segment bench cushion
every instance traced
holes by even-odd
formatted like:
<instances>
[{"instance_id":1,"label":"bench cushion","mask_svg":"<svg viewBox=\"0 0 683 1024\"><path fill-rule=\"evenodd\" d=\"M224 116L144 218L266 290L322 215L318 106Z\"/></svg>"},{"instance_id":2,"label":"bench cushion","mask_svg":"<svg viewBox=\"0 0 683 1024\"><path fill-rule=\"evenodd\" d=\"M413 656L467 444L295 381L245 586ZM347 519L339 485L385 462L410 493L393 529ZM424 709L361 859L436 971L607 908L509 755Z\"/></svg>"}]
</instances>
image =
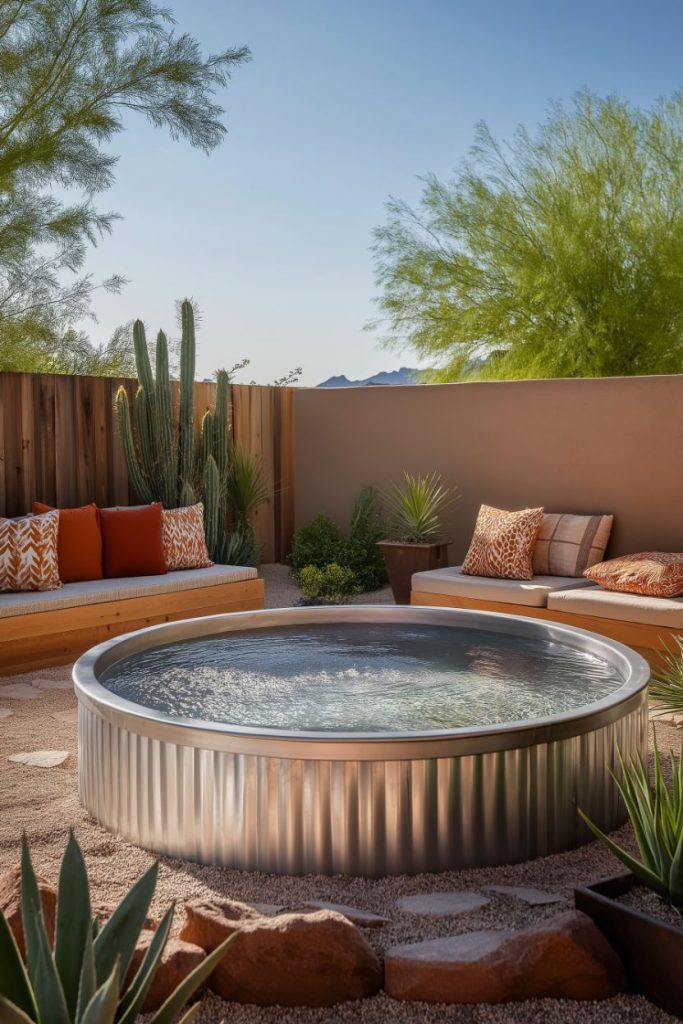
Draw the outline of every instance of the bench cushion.
<instances>
[{"instance_id":1,"label":"bench cushion","mask_svg":"<svg viewBox=\"0 0 683 1024\"><path fill-rule=\"evenodd\" d=\"M427 571L412 574L412 587L413 591L486 601L490 601L522 605L533 607L546 607L549 594L562 588L578 588L583 589L592 585L585 579L569 577L536 576L531 580L527 581L482 577L463 574L460 566Z\"/></svg>"},{"instance_id":2,"label":"bench cushion","mask_svg":"<svg viewBox=\"0 0 683 1024\"><path fill-rule=\"evenodd\" d=\"M548 608L563 612L664 627L668 629L683 629L683 597L673 598L660 598L609 591L596 586L592 586L580 591L564 591L551 594L548 599Z\"/></svg>"},{"instance_id":3,"label":"bench cushion","mask_svg":"<svg viewBox=\"0 0 683 1024\"><path fill-rule=\"evenodd\" d=\"M210 568L177 571L164 575L96 580L65 584L60 589L47 592L0 594L0 618L55 610L92 604L207 587L257 578L257 569L250 567L215 565Z\"/></svg>"}]
</instances>

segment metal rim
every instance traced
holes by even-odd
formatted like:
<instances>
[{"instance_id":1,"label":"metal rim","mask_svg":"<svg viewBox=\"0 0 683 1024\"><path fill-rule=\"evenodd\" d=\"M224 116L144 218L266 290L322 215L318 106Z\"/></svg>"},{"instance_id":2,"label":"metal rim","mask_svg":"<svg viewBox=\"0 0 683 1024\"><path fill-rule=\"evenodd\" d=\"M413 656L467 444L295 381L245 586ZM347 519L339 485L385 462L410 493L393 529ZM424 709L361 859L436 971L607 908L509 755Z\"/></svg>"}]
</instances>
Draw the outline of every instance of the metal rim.
<instances>
[{"instance_id":1,"label":"metal rim","mask_svg":"<svg viewBox=\"0 0 683 1024\"><path fill-rule=\"evenodd\" d=\"M74 664L73 679L78 700L113 724L158 739L196 747L259 755L337 760L377 760L466 755L554 741L591 731L618 719L641 704L650 675L649 665L640 655L620 643L576 627L519 616L461 609L409 606L352 605L336 607L272 609L229 613L156 625L106 641L87 652ZM99 682L99 674L122 659L143 650L186 639L194 639L241 630L325 622L368 622L472 626L493 632L514 632L526 637L554 641L603 659L623 673L624 683L614 693L577 710L538 719L456 729L387 733L289 731L173 717L115 695Z\"/></svg>"}]
</instances>

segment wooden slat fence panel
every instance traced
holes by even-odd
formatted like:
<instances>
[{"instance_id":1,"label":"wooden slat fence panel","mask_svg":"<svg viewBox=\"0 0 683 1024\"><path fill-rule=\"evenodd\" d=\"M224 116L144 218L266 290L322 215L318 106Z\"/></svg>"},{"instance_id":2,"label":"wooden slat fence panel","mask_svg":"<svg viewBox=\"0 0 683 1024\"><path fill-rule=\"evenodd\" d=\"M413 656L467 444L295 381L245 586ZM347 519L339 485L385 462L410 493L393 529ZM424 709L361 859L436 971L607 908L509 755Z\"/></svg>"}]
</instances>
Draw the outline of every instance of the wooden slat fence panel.
<instances>
[{"instance_id":1,"label":"wooden slat fence panel","mask_svg":"<svg viewBox=\"0 0 683 1024\"><path fill-rule=\"evenodd\" d=\"M30 511L34 499L69 508L95 501L99 506L132 504L137 500L130 487L117 424L114 401L119 385L124 384L132 404L137 384L134 380L56 375L0 373L0 516L18 516ZM269 500L255 512L254 523L263 561L282 561L289 550L293 528L293 478L294 396L291 388L231 385L229 392L229 415L235 441L260 459ZM195 386L195 424L198 432L203 414L215 404L215 384L199 381ZM174 382L173 407L177 417L178 387Z\"/></svg>"}]
</instances>

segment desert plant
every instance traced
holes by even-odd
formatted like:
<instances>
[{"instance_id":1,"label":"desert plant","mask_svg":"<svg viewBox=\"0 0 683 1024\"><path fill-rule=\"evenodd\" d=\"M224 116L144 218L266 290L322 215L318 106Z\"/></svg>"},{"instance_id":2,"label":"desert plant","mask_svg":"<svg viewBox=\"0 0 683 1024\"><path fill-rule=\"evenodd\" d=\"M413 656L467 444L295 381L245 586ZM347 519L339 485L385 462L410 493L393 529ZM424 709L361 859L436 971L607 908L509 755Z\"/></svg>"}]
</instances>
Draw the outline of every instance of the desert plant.
<instances>
[{"instance_id":1,"label":"desert plant","mask_svg":"<svg viewBox=\"0 0 683 1024\"><path fill-rule=\"evenodd\" d=\"M289 563L293 574L297 579L304 568L311 565L320 568L334 562L340 563L344 561L344 536L338 526L327 516L320 514L308 524L296 532L293 538Z\"/></svg>"},{"instance_id":2,"label":"desert plant","mask_svg":"<svg viewBox=\"0 0 683 1024\"><path fill-rule=\"evenodd\" d=\"M158 867L155 863L135 884L101 929L97 918L92 915L87 872L81 849L72 833L69 837L60 870L56 917L54 951L50 946L44 922L39 891L26 838L22 838L21 879L21 909L26 951L26 967L4 915L0 910L0 1020L12 1024L131 1024L137 1017L157 971L170 932L174 910L173 904L162 918L137 972L129 982L128 975L135 947L146 918L156 884ZM150 1020L150 1024L170 1024L225 954L234 937L229 937L184 979ZM200 1009L198 1003L184 1014L179 1024L190 1024Z\"/></svg>"},{"instance_id":3,"label":"desert plant","mask_svg":"<svg viewBox=\"0 0 683 1024\"><path fill-rule=\"evenodd\" d=\"M354 503L348 534L346 539L344 564L353 571L359 590L363 592L377 590L387 582L386 569L382 553L376 544L386 533L386 525L383 518L379 496L373 487L363 487Z\"/></svg>"},{"instance_id":4,"label":"desert plant","mask_svg":"<svg viewBox=\"0 0 683 1024\"><path fill-rule=\"evenodd\" d=\"M596 837L631 871L639 881L678 908L683 908L683 749L678 760L670 753L671 785L667 787L662 763L655 739L654 760L654 778L651 783L645 762L638 756L625 765L620 751L618 751L621 773L621 778L611 773L624 800L634 831L641 858L637 859L606 835L579 809L580 815Z\"/></svg>"},{"instance_id":5,"label":"desert plant","mask_svg":"<svg viewBox=\"0 0 683 1024\"><path fill-rule=\"evenodd\" d=\"M670 713L683 714L683 635L675 638L676 649L667 651L661 654L661 663L654 671L654 678L649 687L649 696L658 703L653 710L653 714L657 715Z\"/></svg>"},{"instance_id":6,"label":"desert plant","mask_svg":"<svg viewBox=\"0 0 683 1024\"><path fill-rule=\"evenodd\" d=\"M351 594L358 591L358 587L354 574L351 569L343 567L336 563L331 563L322 568L312 565L304 566L299 575L299 583L304 594L310 601L320 600L330 603L340 603Z\"/></svg>"},{"instance_id":7,"label":"desert plant","mask_svg":"<svg viewBox=\"0 0 683 1024\"><path fill-rule=\"evenodd\" d=\"M413 475L404 470L402 484L393 483L385 496L385 502L389 518L389 534L392 539L404 543L431 543L439 537L441 530L441 514L455 498L455 490L444 486L440 476L434 472L429 476Z\"/></svg>"}]
</instances>

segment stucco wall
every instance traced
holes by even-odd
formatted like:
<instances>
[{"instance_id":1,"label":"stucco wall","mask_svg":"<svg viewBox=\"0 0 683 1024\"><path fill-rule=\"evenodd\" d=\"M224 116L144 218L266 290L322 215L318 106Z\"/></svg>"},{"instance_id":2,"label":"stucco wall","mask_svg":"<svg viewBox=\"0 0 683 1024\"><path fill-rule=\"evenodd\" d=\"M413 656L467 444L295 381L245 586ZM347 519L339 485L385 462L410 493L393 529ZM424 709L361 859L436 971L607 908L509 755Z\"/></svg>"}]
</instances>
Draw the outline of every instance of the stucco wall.
<instances>
[{"instance_id":1,"label":"stucco wall","mask_svg":"<svg viewBox=\"0 0 683 1024\"><path fill-rule=\"evenodd\" d=\"M446 531L452 540L451 563L457 563L465 552L480 503L512 509L540 505L551 511L616 514L609 555L648 549L683 550L683 375L639 378L468 383L447 385L298 390L295 399L295 518L297 529L322 511L346 526L353 498L364 483L383 488L405 468L413 473L440 472L447 483L457 486L461 498L447 515Z\"/></svg>"}]
</instances>

